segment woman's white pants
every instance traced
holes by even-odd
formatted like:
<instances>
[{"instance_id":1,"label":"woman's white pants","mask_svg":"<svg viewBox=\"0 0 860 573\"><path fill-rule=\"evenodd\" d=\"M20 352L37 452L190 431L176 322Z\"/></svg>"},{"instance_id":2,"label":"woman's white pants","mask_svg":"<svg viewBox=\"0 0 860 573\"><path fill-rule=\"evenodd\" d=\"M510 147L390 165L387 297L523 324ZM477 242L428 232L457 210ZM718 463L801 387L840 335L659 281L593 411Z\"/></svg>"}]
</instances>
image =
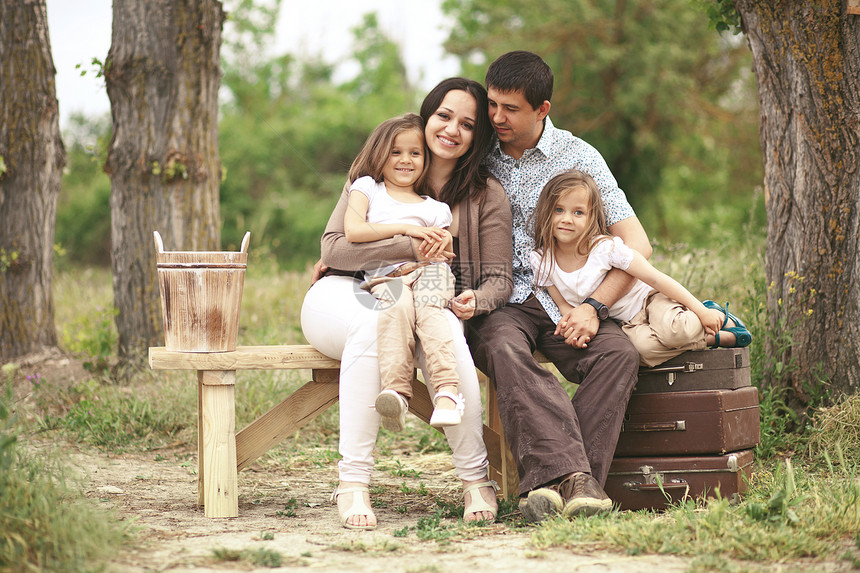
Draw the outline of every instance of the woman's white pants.
<instances>
[{"instance_id":1,"label":"woman's white pants","mask_svg":"<svg viewBox=\"0 0 860 573\"><path fill-rule=\"evenodd\" d=\"M301 314L302 330L309 343L324 354L341 361L339 395L340 423L340 449L339 476L341 481L369 483L374 463L373 452L381 419L372 407L380 390L380 380L377 349L377 300L369 293L359 288L359 281L349 277L329 276L314 283L305 296ZM470 481L486 478L488 465L486 449L482 438L483 414L479 384L474 364L459 319L448 310L454 341L457 373L461 392L465 399L465 413L459 425L446 428L445 433L453 453L452 460L458 478ZM424 358L418 344L418 360L423 372Z\"/></svg>"}]
</instances>

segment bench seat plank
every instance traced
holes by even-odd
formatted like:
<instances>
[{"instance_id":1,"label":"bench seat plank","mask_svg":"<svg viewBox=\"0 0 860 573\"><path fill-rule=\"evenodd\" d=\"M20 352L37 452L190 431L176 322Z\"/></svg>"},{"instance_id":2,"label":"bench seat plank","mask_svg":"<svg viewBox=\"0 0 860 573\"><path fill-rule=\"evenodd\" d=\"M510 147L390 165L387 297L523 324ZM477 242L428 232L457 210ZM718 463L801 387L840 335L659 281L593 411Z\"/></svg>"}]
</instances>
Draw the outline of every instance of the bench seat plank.
<instances>
[{"instance_id":1,"label":"bench seat plank","mask_svg":"<svg viewBox=\"0 0 860 573\"><path fill-rule=\"evenodd\" d=\"M324 355L310 345L278 345L273 346L238 346L235 351L206 353L181 352L168 350L164 347L149 347L149 361L151 369L160 370L260 370L287 369L339 369L340 362Z\"/></svg>"}]
</instances>

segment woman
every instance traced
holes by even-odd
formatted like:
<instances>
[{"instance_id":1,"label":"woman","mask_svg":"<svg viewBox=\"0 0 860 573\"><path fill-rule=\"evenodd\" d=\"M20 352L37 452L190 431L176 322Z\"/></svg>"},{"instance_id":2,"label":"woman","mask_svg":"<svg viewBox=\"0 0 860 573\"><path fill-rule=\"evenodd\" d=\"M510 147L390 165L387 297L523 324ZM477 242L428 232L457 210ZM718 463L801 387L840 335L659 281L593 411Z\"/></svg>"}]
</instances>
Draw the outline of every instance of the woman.
<instances>
[{"instance_id":1,"label":"woman","mask_svg":"<svg viewBox=\"0 0 860 573\"><path fill-rule=\"evenodd\" d=\"M506 302L512 288L511 208L503 189L481 164L492 143L492 129L488 119L486 90L478 83L461 77L443 80L426 97L419 112L425 123L425 136L430 155L428 178L437 198L452 207L453 222L449 229L455 240L452 267L457 278L457 295L447 315L454 335L457 372L466 407L461 424L446 429L456 475L463 481L465 505L464 521L493 520L497 511L495 492L487 477L488 462L482 436L482 412L480 391L475 368L459 321L487 313ZM373 467L372 453L379 428L379 417L371 407L380 389L377 348L377 300L361 288L354 272L401 260L421 260L424 246L417 240L403 235L370 243L350 243L345 239L343 223L349 189L345 189L322 236L322 262L331 272L312 285L305 298L302 310L302 326L306 339L324 354L341 360L340 383L340 482L336 493L339 512L345 528L369 529L377 526L367 491Z\"/></svg>"}]
</instances>

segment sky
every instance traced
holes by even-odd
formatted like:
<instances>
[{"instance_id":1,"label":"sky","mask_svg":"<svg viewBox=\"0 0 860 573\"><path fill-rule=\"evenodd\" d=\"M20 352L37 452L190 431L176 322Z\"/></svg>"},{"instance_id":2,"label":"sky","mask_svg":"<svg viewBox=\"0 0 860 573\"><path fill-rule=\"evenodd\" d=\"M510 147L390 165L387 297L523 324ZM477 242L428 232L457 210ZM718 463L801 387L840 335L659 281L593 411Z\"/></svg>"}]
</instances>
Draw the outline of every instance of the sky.
<instances>
[{"instance_id":1,"label":"sky","mask_svg":"<svg viewBox=\"0 0 860 573\"><path fill-rule=\"evenodd\" d=\"M419 86L428 89L445 77L456 74L459 68L455 58L444 56L442 45L450 28L440 9L441 0L283 0L276 37L276 45L272 47L272 55L288 52L300 58L320 54L326 62L339 63L348 57L352 36L350 29L360 23L363 15L374 11L378 12L381 29L399 45L411 80ZM79 112L89 115L100 115L109 112L109 102L102 78L97 78L91 61L94 57L103 62L110 48L112 11L112 0L47 0L48 21L54 63L57 70L56 82L60 111L60 124L63 129L72 113ZM88 72L81 77L81 70Z\"/></svg>"}]
</instances>

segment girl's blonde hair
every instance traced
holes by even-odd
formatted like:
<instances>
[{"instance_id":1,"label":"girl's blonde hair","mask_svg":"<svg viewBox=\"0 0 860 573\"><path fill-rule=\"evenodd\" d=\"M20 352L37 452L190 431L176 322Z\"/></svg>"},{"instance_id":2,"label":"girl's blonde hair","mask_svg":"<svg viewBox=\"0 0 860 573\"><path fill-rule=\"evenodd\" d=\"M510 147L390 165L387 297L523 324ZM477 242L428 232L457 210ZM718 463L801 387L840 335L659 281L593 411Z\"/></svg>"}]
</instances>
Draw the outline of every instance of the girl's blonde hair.
<instances>
[{"instance_id":1,"label":"girl's blonde hair","mask_svg":"<svg viewBox=\"0 0 860 573\"><path fill-rule=\"evenodd\" d=\"M580 236L575 245L576 253L586 257L596 243L595 238L608 236L604 206L599 189L591 176L581 171L572 169L557 174L551 178L543 188L532 217L534 228L535 250L543 254L538 276L544 275L545 269L550 268L556 256L556 246L553 234L552 216L557 203L568 193L578 188L584 188L588 195L588 209L585 232Z\"/></svg>"},{"instance_id":2,"label":"girl's blonde hair","mask_svg":"<svg viewBox=\"0 0 860 573\"><path fill-rule=\"evenodd\" d=\"M348 175L350 185L361 176L370 176L377 182L383 182L383 169L392 149L396 136L402 133L413 130L419 134L423 143L424 159L424 167L413 188L418 195L433 195L426 178L430 159L429 150L424 139L424 122L418 114L409 113L385 121L378 125L368 137L364 145L351 166Z\"/></svg>"}]
</instances>

